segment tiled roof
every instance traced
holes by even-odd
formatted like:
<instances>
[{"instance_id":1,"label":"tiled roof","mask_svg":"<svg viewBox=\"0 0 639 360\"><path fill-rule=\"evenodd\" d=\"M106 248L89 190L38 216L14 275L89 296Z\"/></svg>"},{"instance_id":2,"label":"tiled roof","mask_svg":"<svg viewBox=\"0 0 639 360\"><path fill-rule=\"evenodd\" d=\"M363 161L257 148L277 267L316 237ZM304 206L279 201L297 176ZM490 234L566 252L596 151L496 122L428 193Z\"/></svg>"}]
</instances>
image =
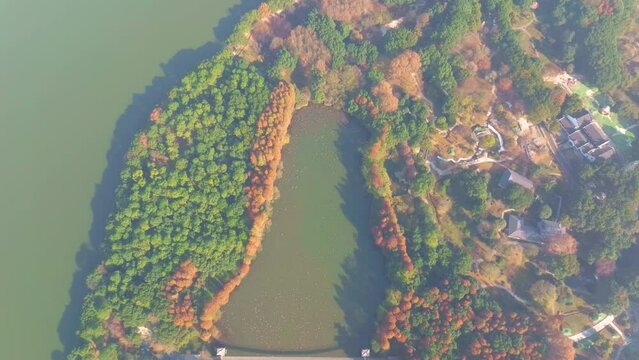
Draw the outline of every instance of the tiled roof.
<instances>
[{"instance_id":1,"label":"tiled roof","mask_svg":"<svg viewBox=\"0 0 639 360\"><path fill-rule=\"evenodd\" d=\"M500 186L505 187L509 183L517 184L518 185L530 190L534 190L534 185L531 180L516 172L512 170L508 169L502 176L500 180Z\"/></svg>"},{"instance_id":2,"label":"tiled roof","mask_svg":"<svg viewBox=\"0 0 639 360\"><path fill-rule=\"evenodd\" d=\"M607 141L609 141L609 138L602 129L596 122L591 122L583 127L582 132L584 132L586 135L595 146L598 146Z\"/></svg>"},{"instance_id":3,"label":"tiled roof","mask_svg":"<svg viewBox=\"0 0 639 360\"><path fill-rule=\"evenodd\" d=\"M570 140L574 143L576 147L579 147L583 145L588 142L588 140L581 130L577 130L568 136Z\"/></svg>"},{"instance_id":4,"label":"tiled roof","mask_svg":"<svg viewBox=\"0 0 639 360\"><path fill-rule=\"evenodd\" d=\"M606 160L611 158L615 153L615 148L609 145L605 145L593 151L591 155Z\"/></svg>"},{"instance_id":5,"label":"tiled roof","mask_svg":"<svg viewBox=\"0 0 639 360\"><path fill-rule=\"evenodd\" d=\"M566 232L565 228L559 223L554 221L542 220L536 223L518 216L510 215L508 219L508 224L507 233L508 237L519 240L538 242L542 242L551 237L557 235L565 234Z\"/></svg>"},{"instance_id":6,"label":"tiled roof","mask_svg":"<svg viewBox=\"0 0 639 360\"><path fill-rule=\"evenodd\" d=\"M572 115L576 120L577 122L577 127L580 127L594 120L591 114L588 110L584 109L579 112Z\"/></svg>"},{"instance_id":7,"label":"tiled roof","mask_svg":"<svg viewBox=\"0 0 639 360\"><path fill-rule=\"evenodd\" d=\"M596 121L588 110L584 109L574 114L566 115L559 120L563 130L559 141L567 144L569 139L572 145L585 156L591 160L595 158L608 159L613 156L615 152L615 148L609 144L610 138ZM564 136L567 136L567 141Z\"/></svg>"},{"instance_id":8,"label":"tiled roof","mask_svg":"<svg viewBox=\"0 0 639 360\"><path fill-rule=\"evenodd\" d=\"M507 235L511 238L521 240L540 242L541 240L540 232L538 230L535 225L525 219L519 217L514 215L510 215L508 221L508 231Z\"/></svg>"}]
</instances>

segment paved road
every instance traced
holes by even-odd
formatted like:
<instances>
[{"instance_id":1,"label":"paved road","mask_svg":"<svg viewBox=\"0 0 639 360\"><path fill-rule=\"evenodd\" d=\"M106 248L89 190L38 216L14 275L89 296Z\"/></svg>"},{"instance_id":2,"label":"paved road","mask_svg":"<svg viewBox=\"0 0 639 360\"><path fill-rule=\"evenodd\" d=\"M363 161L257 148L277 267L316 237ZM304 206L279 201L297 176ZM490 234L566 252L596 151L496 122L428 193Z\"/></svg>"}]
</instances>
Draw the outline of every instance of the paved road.
<instances>
[{"instance_id":1,"label":"paved road","mask_svg":"<svg viewBox=\"0 0 639 360\"><path fill-rule=\"evenodd\" d=\"M577 342L581 340L585 339L597 333L602 330L609 325L614 321L615 317L614 315L607 315L603 320L596 324L592 327L577 334L573 335L569 337L573 342Z\"/></svg>"}]
</instances>

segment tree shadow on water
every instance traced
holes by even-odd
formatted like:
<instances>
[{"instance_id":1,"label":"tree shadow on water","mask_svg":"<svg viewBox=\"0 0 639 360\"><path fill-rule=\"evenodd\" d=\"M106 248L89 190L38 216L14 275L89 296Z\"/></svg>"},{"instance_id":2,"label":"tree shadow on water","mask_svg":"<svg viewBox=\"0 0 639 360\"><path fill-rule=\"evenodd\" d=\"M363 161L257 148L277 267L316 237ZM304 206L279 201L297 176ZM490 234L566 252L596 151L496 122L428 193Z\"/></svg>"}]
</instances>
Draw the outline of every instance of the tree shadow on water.
<instances>
[{"instance_id":1,"label":"tree shadow on water","mask_svg":"<svg viewBox=\"0 0 639 360\"><path fill-rule=\"evenodd\" d=\"M179 83L180 79L205 59L212 57L222 49L224 43L211 41L195 49L184 49L179 51L167 62L160 65L163 75L153 78L143 93L133 94L131 103L117 120L109 149L106 155L107 165L102 175L101 182L97 184L90 204L93 216L87 242L82 245L76 254L75 259L77 267L73 275L72 283L69 290L70 300L65 309L57 328L58 337L63 346L63 350L56 350L51 353L51 360L62 360L79 342L75 332L79 325L83 299L88 290L85 283L85 277L95 269L101 258L99 247L106 235L105 228L109 214L113 213L115 190L119 182L119 175L125 164L125 155L135 135L148 124L148 117L153 108L164 100L167 92ZM219 21L211 33L218 39L226 39L231 33L234 25L245 12L256 7L260 0L241 0L240 3L231 8L228 15Z\"/></svg>"},{"instance_id":2,"label":"tree shadow on water","mask_svg":"<svg viewBox=\"0 0 639 360\"><path fill-rule=\"evenodd\" d=\"M386 283L383 259L380 251L374 244L371 233L371 198L366 189L365 182L361 173L361 155L359 150L366 142L366 131L352 119L343 124L336 142L340 159L346 170L346 176L337 187L342 199L342 212L356 229L356 250L342 264L342 272L340 276L339 283L335 285L336 294L335 298L345 315L345 324L335 324L336 330L336 341L342 350L349 356L358 357L361 349L370 347L370 341L374 333L377 308L383 299Z\"/></svg>"}]
</instances>

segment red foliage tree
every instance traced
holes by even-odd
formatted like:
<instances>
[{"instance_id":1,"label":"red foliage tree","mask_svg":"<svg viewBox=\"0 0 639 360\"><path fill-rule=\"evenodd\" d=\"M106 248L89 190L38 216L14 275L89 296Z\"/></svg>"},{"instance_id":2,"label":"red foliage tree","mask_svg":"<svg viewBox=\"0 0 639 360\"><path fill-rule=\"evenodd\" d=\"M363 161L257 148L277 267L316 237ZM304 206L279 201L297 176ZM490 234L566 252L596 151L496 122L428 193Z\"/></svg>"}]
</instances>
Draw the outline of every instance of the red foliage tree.
<instances>
[{"instance_id":1,"label":"red foliage tree","mask_svg":"<svg viewBox=\"0 0 639 360\"><path fill-rule=\"evenodd\" d=\"M502 77L497 80L497 81L496 85L497 89L504 92L509 91L512 89L513 83L512 79L508 77Z\"/></svg>"},{"instance_id":2,"label":"red foliage tree","mask_svg":"<svg viewBox=\"0 0 639 360\"><path fill-rule=\"evenodd\" d=\"M161 107L155 107L152 111L149 116L149 119L153 122L159 122L162 112L163 111Z\"/></svg>"},{"instance_id":3,"label":"red foliage tree","mask_svg":"<svg viewBox=\"0 0 639 360\"><path fill-rule=\"evenodd\" d=\"M260 4L257 10L260 17L260 18L264 18L271 15L272 13L270 8L267 3L264 2Z\"/></svg>"},{"instance_id":4,"label":"red foliage tree","mask_svg":"<svg viewBox=\"0 0 639 360\"><path fill-rule=\"evenodd\" d=\"M399 109L399 99L394 95L393 91L392 86L388 81L383 80L372 89L372 94L377 97L380 101L380 110L386 112L393 112Z\"/></svg>"},{"instance_id":5,"label":"red foliage tree","mask_svg":"<svg viewBox=\"0 0 639 360\"><path fill-rule=\"evenodd\" d=\"M596 268L595 273L597 277L609 277L613 275L616 269L616 264L614 260L604 258L600 258L602 259L597 260L595 264Z\"/></svg>"},{"instance_id":6,"label":"red foliage tree","mask_svg":"<svg viewBox=\"0 0 639 360\"><path fill-rule=\"evenodd\" d=\"M548 341L548 351L546 354L545 359L550 360L574 360L575 356L575 350L573 342L560 331L560 327L561 323L559 319L555 318L547 319L546 330L546 334Z\"/></svg>"},{"instance_id":7,"label":"red foliage tree","mask_svg":"<svg viewBox=\"0 0 639 360\"><path fill-rule=\"evenodd\" d=\"M395 210L391 203L390 199L384 197L380 210L378 211L379 221L372 229L373 236L376 244L385 249L391 251L397 250L400 254L406 270L412 270L414 266L407 250L407 241L400 227Z\"/></svg>"},{"instance_id":8,"label":"red foliage tree","mask_svg":"<svg viewBox=\"0 0 639 360\"><path fill-rule=\"evenodd\" d=\"M198 269L189 259L181 263L175 273L163 287L164 296L170 301L169 310L169 314L173 317L173 321L176 326L185 327L192 327L194 324L195 312L191 298L189 294L183 294L183 292L192 286L198 274Z\"/></svg>"},{"instance_id":9,"label":"red foliage tree","mask_svg":"<svg viewBox=\"0 0 639 360\"><path fill-rule=\"evenodd\" d=\"M169 312L174 318L174 325L181 327L192 327L194 324L195 316L195 312L190 294L186 294L182 299L170 305Z\"/></svg>"},{"instance_id":10,"label":"red foliage tree","mask_svg":"<svg viewBox=\"0 0 639 360\"><path fill-rule=\"evenodd\" d=\"M544 246L544 250L549 253L556 255L572 255L577 253L577 242L575 238L568 234L561 234L553 236L546 239Z\"/></svg>"},{"instance_id":11,"label":"red foliage tree","mask_svg":"<svg viewBox=\"0 0 639 360\"><path fill-rule=\"evenodd\" d=\"M322 72L326 72L331 59L331 53L313 30L309 28L299 26L292 30L285 42L285 47L299 58L299 63L305 70L309 71L314 68L316 68Z\"/></svg>"},{"instance_id":12,"label":"red foliage tree","mask_svg":"<svg viewBox=\"0 0 639 360\"><path fill-rule=\"evenodd\" d=\"M198 273L198 269L190 260L186 260L181 263L174 274L163 288L165 296L169 299L177 299L178 294L192 285Z\"/></svg>"},{"instance_id":13,"label":"red foliage tree","mask_svg":"<svg viewBox=\"0 0 639 360\"><path fill-rule=\"evenodd\" d=\"M387 17L387 8L379 2L374 0L319 0L319 7L321 12L338 21L345 22L356 25L368 26L379 23Z\"/></svg>"},{"instance_id":14,"label":"red foliage tree","mask_svg":"<svg viewBox=\"0 0 639 360\"><path fill-rule=\"evenodd\" d=\"M400 144L398 149L400 155L404 161L404 175L407 181L412 181L417 175L417 170L415 165L415 161L412 150L407 143Z\"/></svg>"},{"instance_id":15,"label":"red foliage tree","mask_svg":"<svg viewBox=\"0 0 639 360\"><path fill-rule=\"evenodd\" d=\"M389 64L386 76L389 83L400 88L408 95L414 97L419 97L422 93L421 60L419 54L413 51L408 50L403 52L393 59Z\"/></svg>"},{"instance_id":16,"label":"red foliage tree","mask_svg":"<svg viewBox=\"0 0 639 360\"><path fill-rule=\"evenodd\" d=\"M247 211L253 222L250 235L246 246L244 259L239 269L238 274L225 284L205 305L199 319L200 334L201 340L208 341L216 332L214 322L222 306L228 303L231 294L249 272L251 264L260 247L263 236L268 220L268 215L264 210L265 205L272 202L274 194L274 186L281 157L282 149L285 143L288 130L293 115L295 102L295 89L293 85L281 81L271 93L269 104L261 115L257 123L258 128L256 137L251 152L250 159L253 169L250 175L250 184L246 189L246 193L249 200Z\"/></svg>"}]
</instances>

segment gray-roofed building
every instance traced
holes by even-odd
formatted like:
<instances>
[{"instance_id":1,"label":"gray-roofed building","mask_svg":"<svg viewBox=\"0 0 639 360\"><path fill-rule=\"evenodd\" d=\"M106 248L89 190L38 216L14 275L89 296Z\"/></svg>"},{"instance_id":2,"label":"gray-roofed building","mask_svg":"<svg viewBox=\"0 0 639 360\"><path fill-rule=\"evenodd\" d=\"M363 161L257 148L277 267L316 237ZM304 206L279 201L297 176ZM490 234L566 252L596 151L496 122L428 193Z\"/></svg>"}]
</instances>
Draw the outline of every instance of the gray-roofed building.
<instances>
[{"instance_id":1,"label":"gray-roofed building","mask_svg":"<svg viewBox=\"0 0 639 360\"><path fill-rule=\"evenodd\" d=\"M510 215L508 219L507 236L512 239L524 241L528 241L538 243L542 243L547 239L553 236L566 234L565 228L559 223L547 220L543 220L536 222L514 215Z\"/></svg>"},{"instance_id":2,"label":"gray-roofed building","mask_svg":"<svg viewBox=\"0 0 639 360\"><path fill-rule=\"evenodd\" d=\"M542 220L537 223L537 227L543 239L546 239L552 236L561 235L566 233L565 229L560 223L552 221L546 220Z\"/></svg>"},{"instance_id":3,"label":"gray-roofed building","mask_svg":"<svg viewBox=\"0 0 639 360\"><path fill-rule=\"evenodd\" d=\"M512 170L507 169L503 174L499 182L499 187L506 188L510 184L515 184L523 187L529 190L534 191L534 185L531 180L516 172Z\"/></svg>"},{"instance_id":4,"label":"gray-roofed building","mask_svg":"<svg viewBox=\"0 0 639 360\"><path fill-rule=\"evenodd\" d=\"M615 153L615 149L612 145L609 137L595 120L590 112L584 109L575 114L565 114L559 121L562 128L562 135L559 141L561 145L572 147L576 153L581 155L590 161L594 161L598 158L603 159L610 159Z\"/></svg>"},{"instance_id":5,"label":"gray-roofed building","mask_svg":"<svg viewBox=\"0 0 639 360\"><path fill-rule=\"evenodd\" d=\"M508 219L508 223L507 232L508 237L513 239L527 241L537 242L541 242L540 234L535 225L535 224L527 220L514 215L510 215Z\"/></svg>"}]
</instances>

